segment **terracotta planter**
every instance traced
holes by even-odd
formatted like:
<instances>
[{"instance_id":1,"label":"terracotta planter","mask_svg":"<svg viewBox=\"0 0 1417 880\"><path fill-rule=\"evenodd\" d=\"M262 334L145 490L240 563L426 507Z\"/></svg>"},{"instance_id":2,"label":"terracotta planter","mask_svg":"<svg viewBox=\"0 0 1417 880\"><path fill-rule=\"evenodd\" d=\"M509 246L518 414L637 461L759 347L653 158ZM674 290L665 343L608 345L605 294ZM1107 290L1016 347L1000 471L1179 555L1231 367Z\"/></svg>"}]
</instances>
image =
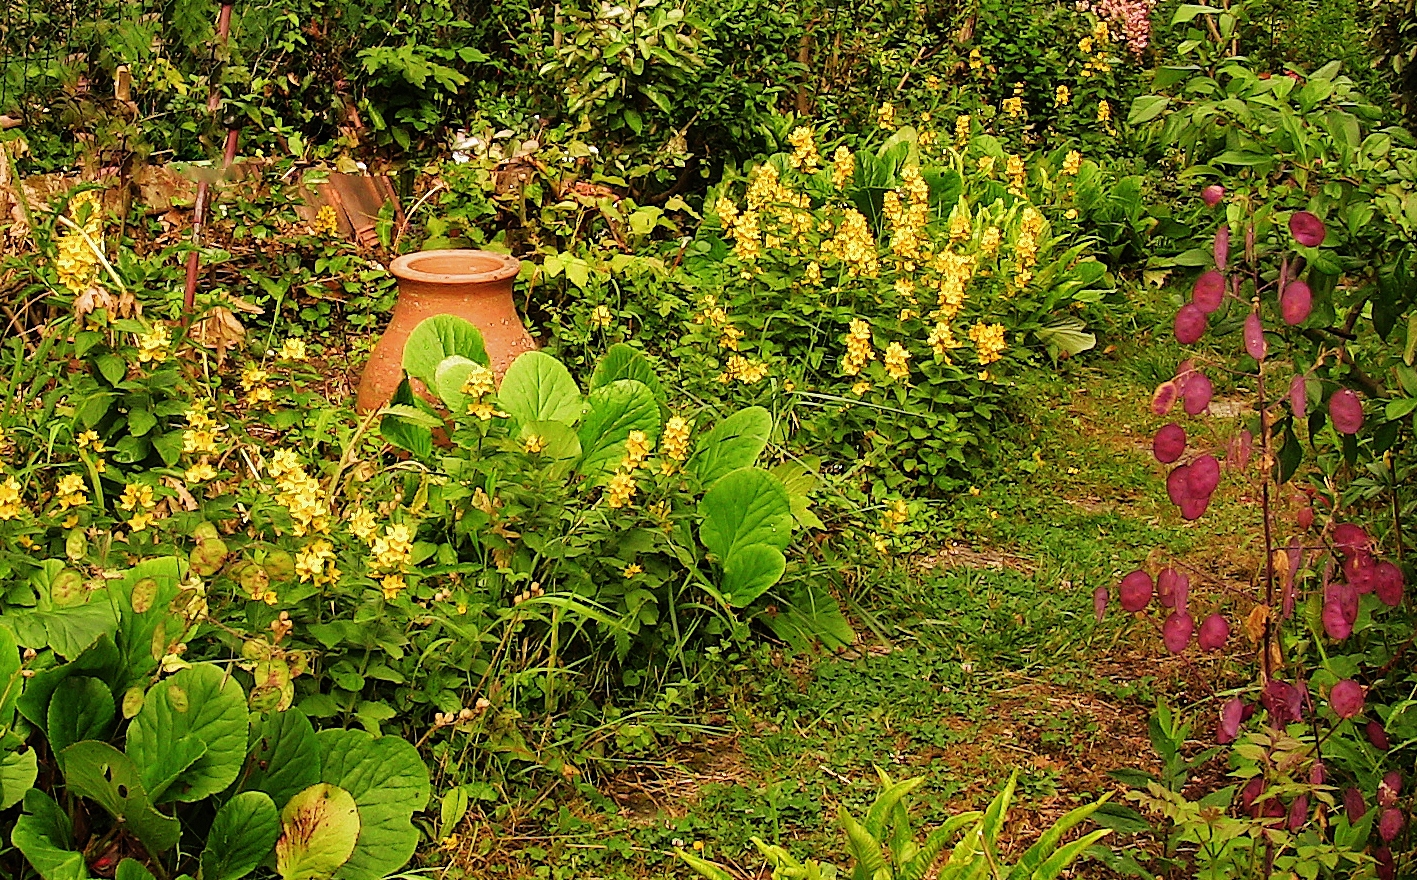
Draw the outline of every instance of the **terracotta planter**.
<instances>
[{"instance_id":1,"label":"terracotta planter","mask_svg":"<svg viewBox=\"0 0 1417 880\"><path fill-rule=\"evenodd\" d=\"M533 339L527 332L512 300L513 281L520 270L520 261L508 255L478 250L435 250L407 254L394 260L389 270L398 280L399 293L388 327L370 355L358 390L356 407L365 413L387 405L403 376L401 364L405 343L412 330L425 318L442 314L459 315L481 330L492 367L499 379L518 354L537 348Z\"/></svg>"}]
</instances>

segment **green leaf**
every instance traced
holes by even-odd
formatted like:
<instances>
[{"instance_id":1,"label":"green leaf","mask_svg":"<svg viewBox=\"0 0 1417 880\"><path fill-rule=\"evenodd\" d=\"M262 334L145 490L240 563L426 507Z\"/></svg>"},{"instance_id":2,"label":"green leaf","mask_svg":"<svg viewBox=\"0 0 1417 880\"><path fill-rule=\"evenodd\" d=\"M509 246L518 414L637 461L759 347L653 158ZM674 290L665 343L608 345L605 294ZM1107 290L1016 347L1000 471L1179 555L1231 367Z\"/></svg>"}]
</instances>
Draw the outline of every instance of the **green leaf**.
<instances>
[{"instance_id":1,"label":"green leaf","mask_svg":"<svg viewBox=\"0 0 1417 880\"><path fill-rule=\"evenodd\" d=\"M709 880L733 880L733 875L717 864L704 860L681 848L676 850L676 854L688 864L696 872Z\"/></svg>"},{"instance_id":2,"label":"green leaf","mask_svg":"<svg viewBox=\"0 0 1417 880\"><path fill-rule=\"evenodd\" d=\"M97 678L84 676L66 678L56 689L48 707L45 731L51 749L57 753L82 740L91 739L106 739L110 724L116 713L115 700L109 687Z\"/></svg>"},{"instance_id":3,"label":"green leaf","mask_svg":"<svg viewBox=\"0 0 1417 880\"><path fill-rule=\"evenodd\" d=\"M1094 844L1104 837L1112 833L1110 829L1100 829L1062 847L1040 866L1030 880L1056 880L1060 873Z\"/></svg>"},{"instance_id":4,"label":"green leaf","mask_svg":"<svg viewBox=\"0 0 1417 880\"><path fill-rule=\"evenodd\" d=\"M360 826L357 845L349 859L336 873L337 880L378 880L399 869L412 857L421 835L411 822L412 814L424 808L431 793L428 772L416 749L403 739L390 736L376 738L361 730L325 730L317 734L322 752L321 779L349 791L357 804Z\"/></svg>"},{"instance_id":5,"label":"green leaf","mask_svg":"<svg viewBox=\"0 0 1417 880\"><path fill-rule=\"evenodd\" d=\"M625 343L616 343L607 351L598 364L590 380L589 386L592 391L598 388L607 386L620 379L632 379L643 383L653 394L658 401L663 402L667 399L661 381L647 357L639 350Z\"/></svg>"},{"instance_id":6,"label":"green leaf","mask_svg":"<svg viewBox=\"0 0 1417 880\"><path fill-rule=\"evenodd\" d=\"M248 766L243 777L243 790L265 792L278 804L286 803L294 794L320 781L320 746L312 725L305 713L297 708L282 712L272 713L252 722L250 738Z\"/></svg>"},{"instance_id":7,"label":"green leaf","mask_svg":"<svg viewBox=\"0 0 1417 880\"><path fill-rule=\"evenodd\" d=\"M7 810L22 800L35 783L38 773L37 752L32 748L26 748L24 752L8 751L0 755L0 810Z\"/></svg>"},{"instance_id":8,"label":"green leaf","mask_svg":"<svg viewBox=\"0 0 1417 880\"><path fill-rule=\"evenodd\" d=\"M702 485L708 487L728 473L754 464L766 446L772 429L772 416L765 408L755 406L740 411L722 420L711 430L700 438L686 469L697 475Z\"/></svg>"},{"instance_id":9,"label":"green leaf","mask_svg":"<svg viewBox=\"0 0 1417 880\"><path fill-rule=\"evenodd\" d=\"M622 379L593 390L588 397L589 407L579 432L583 456L580 466L580 472L592 481L611 474L624 458L626 442L631 431L641 430L651 442L657 439L660 426L660 410L651 390L638 380Z\"/></svg>"},{"instance_id":10,"label":"green leaf","mask_svg":"<svg viewBox=\"0 0 1417 880\"><path fill-rule=\"evenodd\" d=\"M144 436L157 424L157 418L151 411L144 409L136 409L129 412L127 420L129 431L133 436Z\"/></svg>"},{"instance_id":11,"label":"green leaf","mask_svg":"<svg viewBox=\"0 0 1417 880\"><path fill-rule=\"evenodd\" d=\"M117 386L126 376L128 367L126 361L120 356L109 353L94 358L93 362L103 377L113 386Z\"/></svg>"},{"instance_id":12,"label":"green leaf","mask_svg":"<svg viewBox=\"0 0 1417 880\"><path fill-rule=\"evenodd\" d=\"M154 880L153 875L139 862L130 858L124 858L119 864L115 874L114 880Z\"/></svg>"},{"instance_id":13,"label":"green leaf","mask_svg":"<svg viewBox=\"0 0 1417 880\"><path fill-rule=\"evenodd\" d=\"M1034 334L1045 347L1055 362L1062 353L1073 356L1094 348L1097 340L1095 335L1085 330L1085 325L1080 319L1073 317L1063 317L1037 329Z\"/></svg>"},{"instance_id":14,"label":"green leaf","mask_svg":"<svg viewBox=\"0 0 1417 880\"><path fill-rule=\"evenodd\" d=\"M176 845L181 836L181 824L177 819L164 815L156 810L141 779L139 769L129 757L106 742L84 741L70 746L59 755L67 789L74 794L96 801L142 841L145 847L153 853L163 853Z\"/></svg>"},{"instance_id":15,"label":"green leaf","mask_svg":"<svg viewBox=\"0 0 1417 880\"><path fill-rule=\"evenodd\" d=\"M142 709L128 729L127 751L141 770L145 783L172 778L172 785L154 789L154 800L196 801L222 791L237 778L245 759L249 720L244 689L216 664L203 663L180 671L148 690ZM187 767L173 775L173 768L191 756L191 746L184 747L182 741L190 736L206 747L203 754Z\"/></svg>"},{"instance_id":16,"label":"green leaf","mask_svg":"<svg viewBox=\"0 0 1417 880\"><path fill-rule=\"evenodd\" d=\"M75 851L70 820L61 808L45 793L37 789L31 789L24 797L24 814L15 820L11 841L32 867L45 880L88 880L89 876L83 854Z\"/></svg>"},{"instance_id":17,"label":"green leaf","mask_svg":"<svg viewBox=\"0 0 1417 880\"><path fill-rule=\"evenodd\" d=\"M361 831L359 812L354 799L350 793L334 785L320 783L303 790L290 799L281 812L282 832L276 844L276 871L283 880L327 880L349 859Z\"/></svg>"},{"instance_id":18,"label":"green leaf","mask_svg":"<svg viewBox=\"0 0 1417 880\"><path fill-rule=\"evenodd\" d=\"M16 705L24 688L25 678L20 674L23 667L20 655L20 649L13 634L6 627L0 626L0 729L8 728L12 723Z\"/></svg>"},{"instance_id":19,"label":"green leaf","mask_svg":"<svg viewBox=\"0 0 1417 880\"><path fill-rule=\"evenodd\" d=\"M50 559L31 575L31 584L35 589L38 601L34 608L21 611L6 611L6 622L20 646L38 649L49 647L58 655L67 659L75 658L104 635L112 635L120 623L111 602L108 587L93 591L69 589L74 577L82 584L82 577L75 572L65 570L63 561Z\"/></svg>"},{"instance_id":20,"label":"green leaf","mask_svg":"<svg viewBox=\"0 0 1417 880\"><path fill-rule=\"evenodd\" d=\"M785 569L783 551L791 540L792 513L787 491L775 477L760 469L748 467L731 472L718 480L705 494L699 505L701 519L700 538L706 548L717 556L724 571L722 590L726 601L738 608L749 604L779 580Z\"/></svg>"},{"instance_id":21,"label":"green leaf","mask_svg":"<svg viewBox=\"0 0 1417 880\"><path fill-rule=\"evenodd\" d=\"M16 704L21 714L33 724L42 729L48 724L47 710L54 692L67 678L77 675L90 674L112 685L114 681L121 679L121 658L112 640L106 636L101 638L69 663L39 672L27 682Z\"/></svg>"},{"instance_id":22,"label":"green leaf","mask_svg":"<svg viewBox=\"0 0 1417 880\"><path fill-rule=\"evenodd\" d=\"M483 367L470 359L457 354L440 361L435 371L435 381L432 388L450 412L460 414L466 411L467 396L462 390L470 374Z\"/></svg>"},{"instance_id":23,"label":"green leaf","mask_svg":"<svg viewBox=\"0 0 1417 880\"><path fill-rule=\"evenodd\" d=\"M507 370L497 395L498 405L521 424L536 421L557 421L574 426L580 419L583 405L581 394L567 368L556 358L538 351L528 351L518 356Z\"/></svg>"},{"instance_id":24,"label":"green leaf","mask_svg":"<svg viewBox=\"0 0 1417 880\"><path fill-rule=\"evenodd\" d=\"M247 791L237 795L221 807L213 820L200 861L199 880L238 880L250 873L271 853L281 833L281 820L273 799L263 791Z\"/></svg>"},{"instance_id":25,"label":"green leaf","mask_svg":"<svg viewBox=\"0 0 1417 880\"><path fill-rule=\"evenodd\" d=\"M476 326L464 319L453 315L435 315L419 323L409 335L405 343L401 365L409 375L421 381L430 389L435 388L437 367L446 358L456 355L464 357L486 366L489 362L482 335Z\"/></svg>"},{"instance_id":26,"label":"green leaf","mask_svg":"<svg viewBox=\"0 0 1417 880\"><path fill-rule=\"evenodd\" d=\"M1162 95L1143 95L1134 99L1127 120L1127 125L1139 125L1150 121L1161 115L1169 106L1170 98Z\"/></svg>"},{"instance_id":27,"label":"green leaf","mask_svg":"<svg viewBox=\"0 0 1417 880\"><path fill-rule=\"evenodd\" d=\"M870 833L867 828L852 818L844 806L839 809L839 823L847 835L848 850L857 863L856 876L874 877L889 876L889 866L885 858L882 842Z\"/></svg>"}]
</instances>

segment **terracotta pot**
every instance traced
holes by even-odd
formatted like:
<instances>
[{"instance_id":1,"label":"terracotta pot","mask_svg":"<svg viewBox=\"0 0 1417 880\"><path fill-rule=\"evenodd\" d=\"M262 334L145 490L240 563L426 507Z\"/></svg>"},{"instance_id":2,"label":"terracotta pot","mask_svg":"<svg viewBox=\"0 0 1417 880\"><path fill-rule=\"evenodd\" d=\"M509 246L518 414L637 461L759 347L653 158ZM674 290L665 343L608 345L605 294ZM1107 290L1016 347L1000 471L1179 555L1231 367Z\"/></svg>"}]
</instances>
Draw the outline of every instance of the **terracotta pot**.
<instances>
[{"instance_id":1,"label":"terracotta pot","mask_svg":"<svg viewBox=\"0 0 1417 880\"><path fill-rule=\"evenodd\" d=\"M403 376L402 359L406 339L415 327L426 318L444 313L459 316L474 324L481 331L494 373L499 379L518 354L537 348L524 326L512 300L513 281L520 271L520 261L508 255L478 250L432 250L404 255L394 260L389 269L397 279L399 291L389 325L371 353L358 390L356 407L365 413L387 405Z\"/></svg>"}]
</instances>

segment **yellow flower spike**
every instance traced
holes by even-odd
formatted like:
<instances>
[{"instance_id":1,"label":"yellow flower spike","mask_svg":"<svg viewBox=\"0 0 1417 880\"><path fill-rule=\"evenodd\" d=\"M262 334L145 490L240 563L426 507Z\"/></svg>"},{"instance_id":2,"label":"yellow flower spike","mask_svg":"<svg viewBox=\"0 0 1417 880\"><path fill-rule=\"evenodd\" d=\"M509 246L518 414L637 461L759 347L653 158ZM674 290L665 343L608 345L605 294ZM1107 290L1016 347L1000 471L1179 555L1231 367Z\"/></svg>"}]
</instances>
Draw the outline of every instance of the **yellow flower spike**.
<instances>
[{"instance_id":1,"label":"yellow flower spike","mask_svg":"<svg viewBox=\"0 0 1417 880\"><path fill-rule=\"evenodd\" d=\"M591 326L596 329L603 330L609 327L613 321L613 315L606 305L602 304L595 307L590 317Z\"/></svg>"},{"instance_id":2,"label":"yellow flower spike","mask_svg":"<svg viewBox=\"0 0 1417 880\"><path fill-rule=\"evenodd\" d=\"M637 484L634 477L630 473L620 472L612 476L607 487L607 505L612 508L627 507L637 493Z\"/></svg>"},{"instance_id":3,"label":"yellow flower spike","mask_svg":"<svg viewBox=\"0 0 1417 880\"><path fill-rule=\"evenodd\" d=\"M287 360L301 362L307 360L306 343L302 338L292 337L285 340L277 353L278 357Z\"/></svg>"}]
</instances>

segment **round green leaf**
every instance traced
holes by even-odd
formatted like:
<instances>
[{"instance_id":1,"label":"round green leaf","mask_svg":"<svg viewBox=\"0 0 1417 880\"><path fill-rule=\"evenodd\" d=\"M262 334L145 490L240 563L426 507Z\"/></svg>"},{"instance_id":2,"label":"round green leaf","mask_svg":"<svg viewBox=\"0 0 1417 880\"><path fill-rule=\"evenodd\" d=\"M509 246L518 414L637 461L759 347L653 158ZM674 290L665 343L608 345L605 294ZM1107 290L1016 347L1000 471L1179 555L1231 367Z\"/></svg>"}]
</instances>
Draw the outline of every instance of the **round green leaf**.
<instances>
[{"instance_id":1,"label":"round green leaf","mask_svg":"<svg viewBox=\"0 0 1417 880\"><path fill-rule=\"evenodd\" d=\"M489 363L482 335L476 326L464 319L451 315L436 315L419 323L409 335L405 343L401 365L409 375L420 380L429 388L435 387L437 366L446 358L456 355L464 357L485 365Z\"/></svg>"},{"instance_id":2,"label":"round green leaf","mask_svg":"<svg viewBox=\"0 0 1417 880\"><path fill-rule=\"evenodd\" d=\"M573 426L580 418L583 404L581 395L567 368L556 358L538 351L529 351L518 356L504 375L497 397L500 408L521 423L536 421L558 421Z\"/></svg>"},{"instance_id":3,"label":"round green leaf","mask_svg":"<svg viewBox=\"0 0 1417 880\"><path fill-rule=\"evenodd\" d=\"M281 833L280 817L272 798L263 792L249 791L239 794L223 805L214 818L200 860L202 880L238 880L250 873L270 854Z\"/></svg>"},{"instance_id":4,"label":"round green leaf","mask_svg":"<svg viewBox=\"0 0 1417 880\"><path fill-rule=\"evenodd\" d=\"M154 686L146 695L143 707L128 728L127 751L141 770L145 784L151 787L155 803L167 800L196 801L222 791L236 779L245 760L248 733L248 714L244 689L222 669L214 664L197 664ZM173 774L175 766L191 757L193 748L181 746L189 737L204 746L204 753L185 768Z\"/></svg>"},{"instance_id":5,"label":"round green leaf","mask_svg":"<svg viewBox=\"0 0 1417 880\"><path fill-rule=\"evenodd\" d=\"M355 801L350 793L334 785L319 783L299 792L287 803L281 813L281 834L276 844L276 870L283 880L326 880L347 861L353 851L360 833L360 819Z\"/></svg>"}]
</instances>

